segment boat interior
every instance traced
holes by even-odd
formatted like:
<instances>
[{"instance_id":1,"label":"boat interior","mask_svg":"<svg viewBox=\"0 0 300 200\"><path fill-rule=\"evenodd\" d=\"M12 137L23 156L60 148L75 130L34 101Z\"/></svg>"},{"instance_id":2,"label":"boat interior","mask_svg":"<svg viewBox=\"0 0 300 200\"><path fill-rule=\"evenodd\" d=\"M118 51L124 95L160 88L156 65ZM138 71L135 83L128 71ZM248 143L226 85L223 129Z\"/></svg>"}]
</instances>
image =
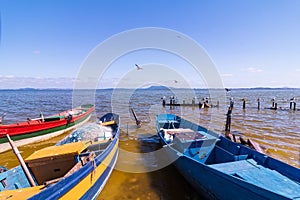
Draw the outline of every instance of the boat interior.
<instances>
[{"instance_id":1,"label":"boat interior","mask_svg":"<svg viewBox=\"0 0 300 200\"><path fill-rule=\"evenodd\" d=\"M270 166L276 166L275 162L279 162L274 159L250 149L242 145L230 141L224 137L221 136L200 126L177 116L166 114L164 119L159 119L157 125L160 131L161 136L163 137L168 145L188 157L192 158L197 161L204 164L209 167L224 173L254 184L266 189L273 191L277 191L280 194L284 194L290 197L299 197L299 183L291 179L275 170L270 169ZM281 187L281 184L288 184L290 189L287 192L286 187Z\"/></svg>"},{"instance_id":2,"label":"boat interior","mask_svg":"<svg viewBox=\"0 0 300 200\"><path fill-rule=\"evenodd\" d=\"M236 143L228 142L226 138L220 136L216 133L198 125L186 120L176 116L167 114L165 119L160 120L158 125L161 133L167 143L171 144L172 147L185 155L194 159L200 162L208 165L217 164L236 161L245 160L252 157L253 154L249 155L249 150L243 146Z\"/></svg>"},{"instance_id":3,"label":"boat interior","mask_svg":"<svg viewBox=\"0 0 300 200\"><path fill-rule=\"evenodd\" d=\"M36 184L40 186L47 186L57 182L63 178L69 176L84 166L91 161L93 162L96 157L105 151L112 142L112 138L100 139L98 137L94 140L77 141L67 140L67 136L66 139L54 146L47 147L37 151L24 160ZM0 173L0 191L12 190L31 187L30 183L21 166L18 166L14 168ZM110 122L103 123L102 126L109 126L113 136L116 134L117 128L118 126L115 121L108 121Z\"/></svg>"}]
</instances>

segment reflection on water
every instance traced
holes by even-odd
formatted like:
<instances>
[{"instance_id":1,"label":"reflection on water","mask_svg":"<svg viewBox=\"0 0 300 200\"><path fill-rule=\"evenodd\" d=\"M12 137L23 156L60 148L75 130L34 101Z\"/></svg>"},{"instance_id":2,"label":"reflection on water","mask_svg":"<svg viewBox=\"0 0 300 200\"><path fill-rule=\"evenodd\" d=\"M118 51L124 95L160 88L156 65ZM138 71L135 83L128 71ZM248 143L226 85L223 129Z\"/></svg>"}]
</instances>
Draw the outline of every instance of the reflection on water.
<instances>
[{"instance_id":1,"label":"reflection on water","mask_svg":"<svg viewBox=\"0 0 300 200\"><path fill-rule=\"evenodd\" d=\"M205 90L190 91L182 90L115 90L97 90L95 97L96 111L90 122L95 121L96 116L100 116L108 112L115 112L121 115L121 125L122 133L120 139L120 152L117 164L117 169L113 173L106 186L98 199L201 199L172 166L168 166L158 170L159 162L158 149L160 148L155 128L155 115L162 113L174 113L217 132L222 133L225 127L225 120L229 99L233 97L234 105L231 130L255 141L263 147L268 155L299 168L300 136L300 111L289 110L289 99L295 97L299 102L300 96L300 89L258 90L233 90L227 94L223 94L224 99L214 96L212 103L216 105L219 100L219 108L202 109L189 107L175 107L171 109L168 107L162 108L162 97L177 96L180 103L184 100L190 103L195 96L199 99L209 96L209 92ZM54 90L20 91L8 90L0 92L0 114L6 111L7 115L3 123L11 123L29 118L36 118L41 110L46 115L54 114L72 107L72 90ZM59 137L39 144L25 146L21 148L22 154L25 157L37 149L54 144L63 137ZM11 152L2 153L0 164L9 167L17 165L16 160ZM139 119L143 121L141 128L137 128L130 108L134 109ZM264 109L272 106L271 99L275 97L279 110ZM93 103L94 99L88 100L84 92L75 102L88 101ZM246 110L242 110L242 99L247 97ZM260 110L257 109L257 98L260 98ZM125 165L128 169L127 173L121 170ZM152 171L148 173L136 173L145 170ZM298 109L300 104L298 101Z\"/></svg>"}]
</instances>

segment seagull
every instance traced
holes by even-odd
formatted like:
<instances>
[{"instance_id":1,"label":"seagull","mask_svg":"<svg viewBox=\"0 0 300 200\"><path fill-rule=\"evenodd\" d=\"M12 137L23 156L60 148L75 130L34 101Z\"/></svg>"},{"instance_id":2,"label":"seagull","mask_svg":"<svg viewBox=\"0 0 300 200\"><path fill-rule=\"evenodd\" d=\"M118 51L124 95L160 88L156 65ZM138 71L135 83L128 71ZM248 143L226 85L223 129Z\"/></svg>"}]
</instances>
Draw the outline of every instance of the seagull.
<instances>
[{"instance_id":1,"label":"seagull","mask_svg":"<svg viewBox=\"0 0 300 200\"><path fill-rule=\"evenodd\" d=\"M225 88L225 89L227 93L231 92L231 90L227 88Z\"/></svg>"},{"instance_id":2,"label":"seagull","mask_svg":"<svg viewBox=\"0 0 300 200\"><path fill-rule=\"evenodd\" d=\"M134 65L138 68L136 69L139 70L143 69L143 68L136 64Z\"/></svg>"}]
</instances>

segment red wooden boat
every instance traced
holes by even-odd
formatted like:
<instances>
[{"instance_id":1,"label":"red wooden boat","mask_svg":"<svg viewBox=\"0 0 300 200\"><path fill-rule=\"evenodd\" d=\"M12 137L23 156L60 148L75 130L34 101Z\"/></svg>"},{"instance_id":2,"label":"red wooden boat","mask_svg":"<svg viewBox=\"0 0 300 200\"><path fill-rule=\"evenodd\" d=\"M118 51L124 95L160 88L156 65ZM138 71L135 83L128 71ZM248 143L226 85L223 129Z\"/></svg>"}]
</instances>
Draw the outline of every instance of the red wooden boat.
<instances>
[{"instance_id":1,"label":"red wooden boat","mask_svg":"<svg viewBox=\"0 0 300 200\"><path fill-rule=\"evenodd\" d=\"M62 112L58 114L47 117L40 116L41 118L34 119L7 125L0 125L0 152L6 151L10 148L6 136L8 133L12 140L16 141L16 144L19 146L46 139L56 136L74 128L85 122L90 118L91 114L94 110L94 105L90 104L86 104L66 111Z\"/></svg>"}]
</instances>

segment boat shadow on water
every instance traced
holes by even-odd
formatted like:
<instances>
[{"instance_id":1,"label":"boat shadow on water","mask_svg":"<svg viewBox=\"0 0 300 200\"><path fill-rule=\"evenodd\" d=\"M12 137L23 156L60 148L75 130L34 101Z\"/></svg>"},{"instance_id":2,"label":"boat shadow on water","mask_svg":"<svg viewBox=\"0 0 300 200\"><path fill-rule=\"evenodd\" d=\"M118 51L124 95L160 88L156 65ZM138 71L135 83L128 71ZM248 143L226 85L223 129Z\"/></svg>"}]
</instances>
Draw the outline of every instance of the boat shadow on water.
<instances>
[{"instance_id":1,"label":"boat shadow on water","mask_svg":"<svg viewBox=\"0 0 300 200\"><path fill-rule=\"evenodd\" d=\"M184 178L176 169L173 163L164 163L167 162L162 154L162 147L159 136L156 135L151 137L142 139L140 140L142 152L151 152L156 151L155 156L157 161L163 168L156 170L152 172L148 173L150 180L152 188L160 195L160 199L173 199L194 200L202 200L207 199L204 194L202 194L196 191L189 182L187 182Z\"/></svg>"},{"instance_id":2,"label":"boat shadow on water","mask_svg":"<svg viewBox=\"0 0 300 200\"><path fill-rule=\"evenodd\" d=\"M161 156L157 155L160 153L161 145L159 141L159 137L156 135L146 136L140 135L134 139L126 140L126 133L122 133L120 137L120 152L117 164L116 165L116 169L109 180L107 187L103 190L98 199L104 200L105 199L158 199L169 200L173 199L194 200L206 199L202 195L196 192L193 188L177 171L172 164L160 167L160 162Z\"/></svg>"}]
</instances>

